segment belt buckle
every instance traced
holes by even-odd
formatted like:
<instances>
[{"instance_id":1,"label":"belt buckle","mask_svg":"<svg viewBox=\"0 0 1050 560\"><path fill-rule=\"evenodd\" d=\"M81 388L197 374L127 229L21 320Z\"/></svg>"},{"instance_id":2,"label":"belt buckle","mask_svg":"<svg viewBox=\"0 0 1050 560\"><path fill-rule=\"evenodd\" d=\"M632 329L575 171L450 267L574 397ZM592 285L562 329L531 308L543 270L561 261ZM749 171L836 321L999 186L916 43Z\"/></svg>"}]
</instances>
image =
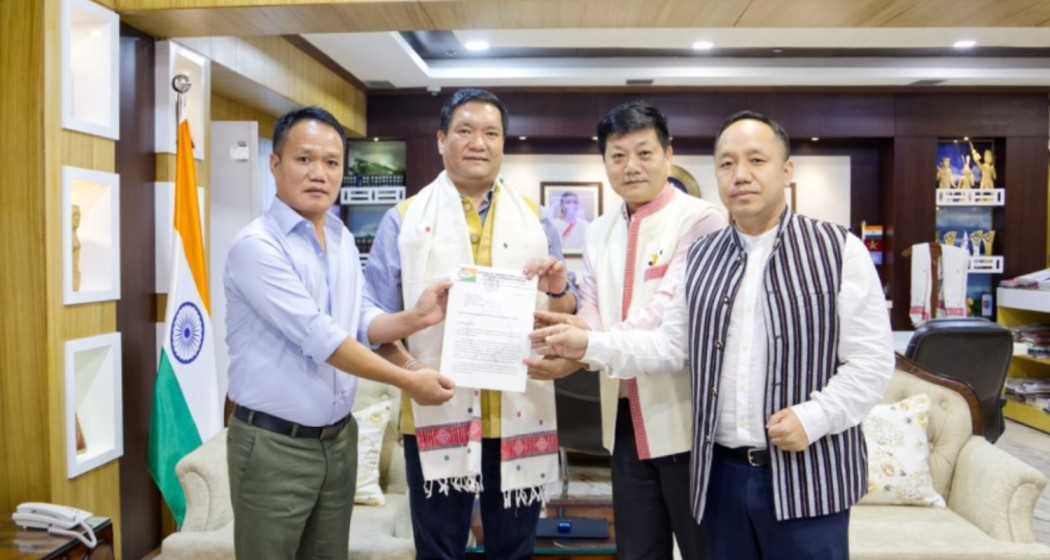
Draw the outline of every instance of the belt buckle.
<instances>
[{"instance_id":1,"label":"belt buckle","mask_svg":"<svg viewBox=\"0 0 1050 560\"><path fill-rule=\"evenodd\" d=\"M336 425L331 425L321 428L319 440L326 440L335 439L338 434L340 430L340 426Z\"/></svg>"},{"instance_id":2,"label":"belt buckle","mask_svg":"<svg viewBox=\"0 0 1050 560\"><path fill-rule=\"evenodd\" d=\"M759 449L755 448L748 448L746 456L747 456L747 461L750 466L755 467L761 467L762 465L758 460L753 453Z\"/></svg>"}]
</instances>

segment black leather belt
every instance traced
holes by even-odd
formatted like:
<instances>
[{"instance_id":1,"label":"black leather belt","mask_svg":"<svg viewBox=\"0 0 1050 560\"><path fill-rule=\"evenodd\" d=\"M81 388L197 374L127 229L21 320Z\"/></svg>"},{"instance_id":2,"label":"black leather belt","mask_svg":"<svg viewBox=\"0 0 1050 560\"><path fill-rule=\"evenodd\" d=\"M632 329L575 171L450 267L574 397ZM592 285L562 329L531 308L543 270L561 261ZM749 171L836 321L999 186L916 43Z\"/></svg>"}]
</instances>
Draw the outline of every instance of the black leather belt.
<instances>
[{"instance_id":1,"label":"black leather belt","mask_svg":"<svg viewBox=\"0 0 1050 560\"><path fill-rule=\"evenodd\" d=\"M274 416L242 406L236 405L234 412L235 417L251 425L276 433L293 437L326 440L335 438L352 417L352 413L337 422L327 426L315 427L305 426Z\"/></svg>"},{"instance_id":2,"label":"black leather belt","mask_svg":"<svg viewBox=\"0 0 1050 560\"><path fill-rule=\"evenodd\" d=\"M768 449L751 447L746 447L730 448L715 443L714 450L715 454L726 459L760 468L770 467L770 455Z\"/></svg>"}]
</instances>

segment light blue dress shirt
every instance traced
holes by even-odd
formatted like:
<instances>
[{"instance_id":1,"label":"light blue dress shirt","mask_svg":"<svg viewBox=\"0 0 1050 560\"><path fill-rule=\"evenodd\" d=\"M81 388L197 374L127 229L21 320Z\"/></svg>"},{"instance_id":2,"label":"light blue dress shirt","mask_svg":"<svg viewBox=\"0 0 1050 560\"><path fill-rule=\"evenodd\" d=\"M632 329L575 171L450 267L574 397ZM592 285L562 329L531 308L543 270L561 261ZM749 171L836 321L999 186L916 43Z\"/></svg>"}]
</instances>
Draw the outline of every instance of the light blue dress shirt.
<instances>
[{"instance_id":1,"label":"light blue dress shirt","mask_svg":"<svg viewBox=\"0 0 1050 560\"><path fill-rule=\"evenodd\" d=\"M364 281L353 236L338 219L326 214L325 231L326 247L322 248L312 224L279 199L275 199L266 213L252 222L237 235L228 257L223 280L227 302L227 342L229 350L229 398L238 404L307 426L322 426L336 422L351 412L358 379L325 363L349 335L366 345L368 325L383 311L363 300Z\"/></svg>"}]
</instances>

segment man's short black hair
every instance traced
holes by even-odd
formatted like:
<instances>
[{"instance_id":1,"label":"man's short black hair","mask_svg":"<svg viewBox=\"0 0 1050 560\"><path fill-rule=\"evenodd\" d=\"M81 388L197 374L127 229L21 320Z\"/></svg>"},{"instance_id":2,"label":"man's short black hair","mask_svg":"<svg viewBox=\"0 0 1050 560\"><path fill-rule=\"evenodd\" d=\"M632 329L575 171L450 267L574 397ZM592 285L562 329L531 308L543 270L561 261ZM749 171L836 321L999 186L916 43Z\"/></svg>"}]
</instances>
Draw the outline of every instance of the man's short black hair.
<instances>
[{"instance_id":1,"label":"man's short black hair","mask_svg":"<svg viewBox=\"0 0 1050 560\"><path fill-rule=\"evenodd\" d=\"M619 136L642 130L650 129L654 130L662 148L666 150L670 144L670 134L665 116L655 107L645 101L631 101L620 105L609 111L597 125L598 152L604 157L607 140L611 136Z\"/></svg>"},{"instance_id":2,"label":"man's short black hair","mask_svg":"<svg viewBox=\"0 0 1050 560\"><path fill-rule=\"evenodd\" d=\"M448 134L454 112L459 107L470 102L486 103L495 107L500 111L503 134L507 135L509 120L506 106L496 95L486 90L475 88L466 88L456 91L441 109L440 118L440 130L446 134Z\"/></svg>"},{"instance_id":3,"label":"man's short black hair","mask_svg":"<svg viewBox=\"0 0 1050 560\"><path fill-rule=\"evenodd\" d=\"M304 120L315 120L331 127L338 133L344 154L346 149L346 134L344 129L337 119L329 112L317 106L310 106L288 112L279 118L275 125L273 135L273 152L279 156L287 137L288 131L297 123Z\"/></svg>"},{"instance_id":4,"label":"man's short black hair","mask_svg":"<svg viewBox=\"0 0 1050 560\"><path fill-rule=\"evenodd\" d=\"M790 155L790 139L786 131L778 122L763 114L755 111L748 110L744 110L733 114L724 121L718 131L715 142L715 147L717 150L718 141L726 129L735 123L742 120L755 120L763 123L770 127L784 148L785 160L789 159Z\"/></svg>"}]
</instances>

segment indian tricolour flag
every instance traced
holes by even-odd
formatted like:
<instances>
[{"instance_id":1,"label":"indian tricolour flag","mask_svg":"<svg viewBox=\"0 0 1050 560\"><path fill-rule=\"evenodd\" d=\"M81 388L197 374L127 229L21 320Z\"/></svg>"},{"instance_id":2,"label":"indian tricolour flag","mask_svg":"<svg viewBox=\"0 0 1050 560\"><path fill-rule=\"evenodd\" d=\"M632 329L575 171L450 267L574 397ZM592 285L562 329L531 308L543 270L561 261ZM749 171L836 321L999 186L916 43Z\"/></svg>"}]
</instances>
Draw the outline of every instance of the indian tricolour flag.
<instances>
[{"instance_id":1,"label":"indian tricolour flag","mask_svg":"<svg viewBox=\"0 0 1050 560\"><path fill-rule=\"evenodd\" d=\"M180 527L185 514L185 496L175 474L176 462L222 430L222 402L216 370L207 273L192 143L188 121L182 120L178 132L171 275L165 318L165 333L158 367L150 429L149 458L151 474Z\"/></svg>"}]
</instances>

